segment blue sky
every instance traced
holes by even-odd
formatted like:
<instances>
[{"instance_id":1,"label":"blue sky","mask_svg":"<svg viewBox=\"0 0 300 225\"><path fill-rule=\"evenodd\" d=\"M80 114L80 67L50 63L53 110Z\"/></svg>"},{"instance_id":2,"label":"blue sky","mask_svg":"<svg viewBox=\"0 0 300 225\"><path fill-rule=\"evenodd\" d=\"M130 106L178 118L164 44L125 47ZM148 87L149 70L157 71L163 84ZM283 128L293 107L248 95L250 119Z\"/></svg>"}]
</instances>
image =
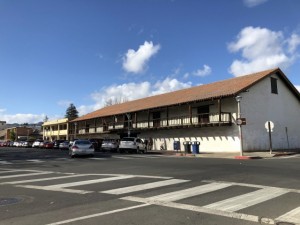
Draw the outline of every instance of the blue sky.
<instances>
[{"instance_id":1,"label":"blue sky","mask_svg":"<svg viewBox=\"0 0 300 225\"><path fill-rule=\"evenodd\" d=\"M107 100L117 101L130 100L212 82L271 68L280 67L296 87L300 90L300 1L292 0L126 0L0 0L0 119L12 123L38 122L43 120L46 114L50 119L63 118L69 104L74 103L81 115L103 107Z\"/></svg>"}]
</instances>

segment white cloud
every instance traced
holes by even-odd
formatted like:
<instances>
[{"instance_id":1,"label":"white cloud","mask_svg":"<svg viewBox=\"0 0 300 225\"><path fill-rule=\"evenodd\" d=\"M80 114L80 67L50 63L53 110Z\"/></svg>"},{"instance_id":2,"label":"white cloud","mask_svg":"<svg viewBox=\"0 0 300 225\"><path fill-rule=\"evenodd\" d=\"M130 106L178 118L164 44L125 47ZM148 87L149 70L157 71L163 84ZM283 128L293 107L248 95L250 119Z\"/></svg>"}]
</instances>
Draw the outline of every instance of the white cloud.
<instances>
[{"instance_id":1,"label":"white cloud","mask_svg":"<svg viewBox=\"0 0 300 225\"><path fill-rule=\"evenodd\" d=\"M182 89L186 88L191 87L191 83L190 82L184 83L181 82L176 79L174 79L167 77L165 80L156 82L153 87L151 95L154 95L161 94L165 93Z\"/></svg>"},{"instance_id":2,"label":"white cloud","mask_svg":"<svg viewBox=\"0 0 300 225\"><path fill-rule=\"evenodd\" d=\"M212 70L208 65L204 65L203 68L204 69L198 69L197 71L193 72L193 75L201 77L204 77L210 74L211 74Z\"/></svg>"},{"instance_id":3,"label":"white cloud","mask_svg":"<svg viewBox=\"0 0 300 225\"><path fill-rule=\"evenodd\" d=\"M19 124L26 123L35 123L42 122L45 117L45 114L39 114L41 115L35 114L13 114L15 115L9 114L2 114L2 112L0 112L0 116L1 120L6 121L8 123L21 123Z\"/></svg>"},{"instance_id":4,"label":"white cloud","mask_svg":"<svg viewBox=\"0 0 300 225\"><path fill-rule=\"evenodd\" d=\"M142 98L155 95L177 90L190 87L191 83L189 82L185 83L181 82L176 79L173 79L168 77L163 80L155 83L154 85L149 82L133 83L127 83L119 85L114 85L104 88L97 92L92 93L91 96L92 99L95 103L92 105L87 106L83 105L77 108L80 115L83 115L90 112L101 108L105 106L106 101L110 99L114 102L115 100L123 102L122 100L128 101Z\"/></svg>"},{"instance_id":5,"label":"white cloud","mask_svg":"<svg viewBox=\"0 0 300 225\"><path fill-rule=\"evenodd\" d=\"M154 43L145 41L143 45L140 45L138 50L136 51L132 49L129 49L126 54L123 58L123 69L127 72L133 73L137 74L142 72L146 69L148 61L149 61L151 57L155 55L159 50L160 49L160 45L154 45L152 44Z\"/></svg>"},{"instance_id":6,"label":"white cloud","mask_svg":"<svg viewBox=\"0 0 300 225\"><path fill-rule=\"evenodd\" d=\"M236 76L255 72L272 68L279 67L286 68L293 64L293 63L297 57L296 49L299 45L298 40L299 36L295 35L291 35L291 37L285 39L283 34L279 30L278 32L272 31L266 28L255 27L246 27L239 33L235 42L229 43L228 48L230 52L241 52L242 59L238 60L234 60L230 67L229 72Z\"/></svg>"},{"instance_id":7,"label":"white cloud","mask_svg":"<svg viewBox=\"0 0 300 225\"><path fill-rule=\"evenodd\" d=\"M248 7L254 7L258 5L262 4L268 1L269 0L244 0L244 4Z\"/></svg>"},{"instance_id":8,"label":"white cloud","mask_svg":"<svg viewBox=\"0 0 300 225\"><path fill-rule=\"evenodd\" d=\"M288 42L288 50L290 53L294 53L299 45L300 45L300 36L296 34L292 34L290 38L289 38L287 42Z\"/></svg>"}]
</instances>

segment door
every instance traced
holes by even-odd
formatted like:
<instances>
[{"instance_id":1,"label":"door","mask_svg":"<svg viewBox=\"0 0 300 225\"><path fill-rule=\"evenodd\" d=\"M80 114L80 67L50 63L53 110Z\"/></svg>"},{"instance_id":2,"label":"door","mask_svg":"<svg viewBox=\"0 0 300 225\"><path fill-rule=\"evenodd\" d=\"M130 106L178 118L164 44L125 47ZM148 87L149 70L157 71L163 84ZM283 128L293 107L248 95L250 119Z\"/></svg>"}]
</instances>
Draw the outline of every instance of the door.
<instances>
[{"instance_id":1,"label":"door","mask_svg":"<svg viewBox=\"0 0 300 225\"><path fill-rule=\"evenodd\" d=\"M198 122L201 123L209 123L209 105L204 105L206 106L202 106L198 107Z\"/></svg>"},{"instance_id":2,"label":"door","mask_svg":"<svg viewBox=\"0 0 300 225\"><path fill-rule=\"evenodd\" d=\"M160 112L153 112L153 127L160 127Z\"/></svg>"}]
</instances>

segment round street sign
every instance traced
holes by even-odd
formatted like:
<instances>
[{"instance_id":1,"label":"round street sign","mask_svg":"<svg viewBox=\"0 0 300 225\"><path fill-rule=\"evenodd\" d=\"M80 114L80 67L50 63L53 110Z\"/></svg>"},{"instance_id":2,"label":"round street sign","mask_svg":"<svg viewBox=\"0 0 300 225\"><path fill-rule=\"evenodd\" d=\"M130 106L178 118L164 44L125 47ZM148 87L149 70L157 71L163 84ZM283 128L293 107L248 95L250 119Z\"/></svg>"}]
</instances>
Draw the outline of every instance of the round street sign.
<instances>
[{"instance_id":1,"label":"round street sign","mask_svg":"<svg viewBox=\"0 0 300 225\"><path fill-rule=\"evenodd\" d=\"M268 121L265 123L265 127L267 130L268 133L269 131L269 124L270 122L270 126L271 132L273 132L274 124L272 121Z\"/></svg>"}]
</instances>

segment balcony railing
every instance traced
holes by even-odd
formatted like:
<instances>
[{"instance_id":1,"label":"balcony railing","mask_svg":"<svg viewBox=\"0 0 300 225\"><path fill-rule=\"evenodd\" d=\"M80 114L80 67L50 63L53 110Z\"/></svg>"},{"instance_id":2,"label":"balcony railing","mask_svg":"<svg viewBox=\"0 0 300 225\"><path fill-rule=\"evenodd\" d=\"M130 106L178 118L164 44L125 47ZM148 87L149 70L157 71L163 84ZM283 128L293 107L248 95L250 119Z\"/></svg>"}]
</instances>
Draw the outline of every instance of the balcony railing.
<instances>
[{"instance_id":1,"label":"balcony railing","mask_svg":"<svg viewBox=\"0 0 300 225\"><path fill-rule=\"evenodd\" d=\"M164 129L186 127L193 127L216 126L229 126L232 122L231 113L226 113L224 112L220 114L218 113L212 113L192 115L179 116L166 118L147 120L130 121L130 125L129 129L132 130L157 129ZM88 129L83 127L77 129L77 134L88 134L109 132L116 131L122 131L122 130L126 131L128 128L128 121L122 121L120 122L114 122L108 123L104 126L90 127ZM71 128L69 134L74 134L75 132Z\"/></svg>"}]
</instances>

